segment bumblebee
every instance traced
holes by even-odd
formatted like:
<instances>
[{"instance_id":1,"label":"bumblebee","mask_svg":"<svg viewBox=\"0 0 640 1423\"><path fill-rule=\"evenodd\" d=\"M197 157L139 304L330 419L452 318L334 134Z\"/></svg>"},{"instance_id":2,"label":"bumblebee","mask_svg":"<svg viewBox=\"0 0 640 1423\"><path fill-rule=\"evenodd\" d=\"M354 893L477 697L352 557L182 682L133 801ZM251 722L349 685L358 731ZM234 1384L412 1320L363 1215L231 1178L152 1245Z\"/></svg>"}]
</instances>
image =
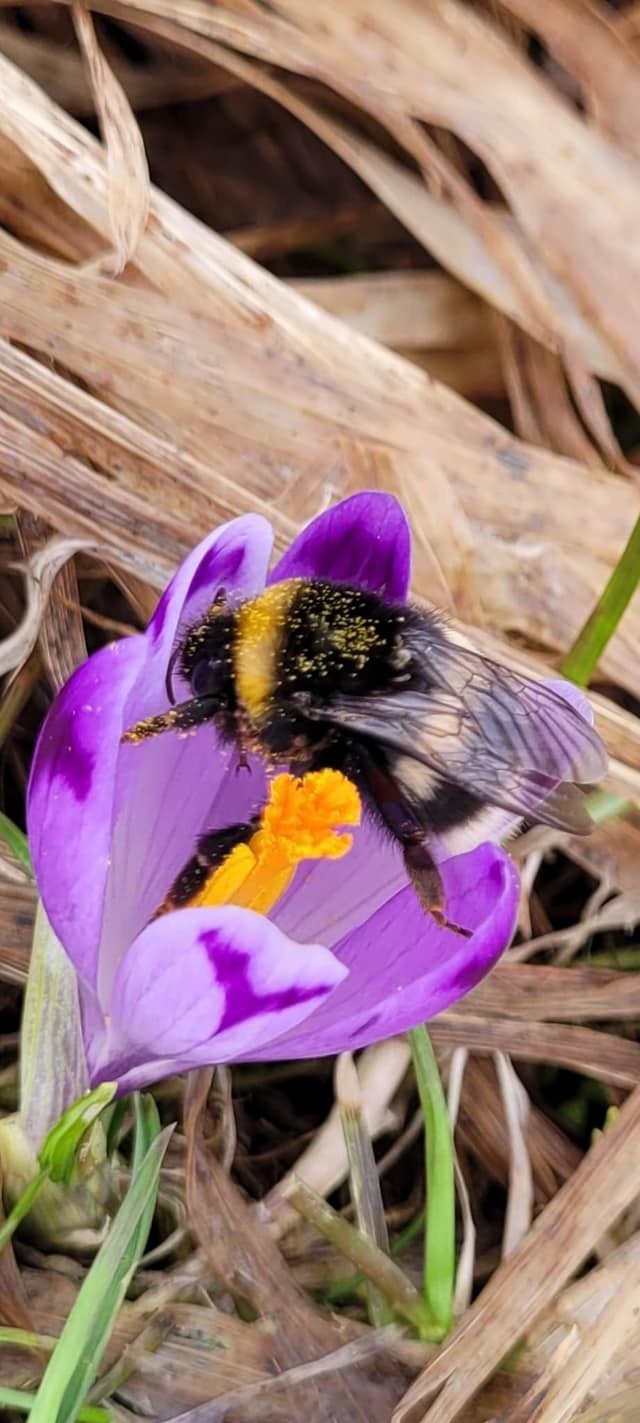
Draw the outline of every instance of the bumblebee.
<instances>
[{"instance_id":1,"label":"bumblebee","mask_svg":"<svg viewBox=\"0 0 640 1423\"><path fill-rule=\"evenodd\" d=\"M173 709L133 726L122 739L137 742L172 728L185 731L210 720L223 738L237 744L241 763L251 751L298 774L328 766L343 772L358 786L363 802L378 823L401 847L408 873L426 911L447 924L442 885L433 854L435 844L451 852L499 833L508 820L526 819L576 834L588 833L592 825L584 803L584 788L600 780L607 769L606 753L598 735L566 700L547 686L517 675L460 644L435 612L404 604L393 605L363 588L318 579L296 578L276 583L251 600L233 608L221 593L205 616L180 639L167 672L167 690ZM178 676L191 695L176 706L174 682Z\"/></svg>"}]
</instances>

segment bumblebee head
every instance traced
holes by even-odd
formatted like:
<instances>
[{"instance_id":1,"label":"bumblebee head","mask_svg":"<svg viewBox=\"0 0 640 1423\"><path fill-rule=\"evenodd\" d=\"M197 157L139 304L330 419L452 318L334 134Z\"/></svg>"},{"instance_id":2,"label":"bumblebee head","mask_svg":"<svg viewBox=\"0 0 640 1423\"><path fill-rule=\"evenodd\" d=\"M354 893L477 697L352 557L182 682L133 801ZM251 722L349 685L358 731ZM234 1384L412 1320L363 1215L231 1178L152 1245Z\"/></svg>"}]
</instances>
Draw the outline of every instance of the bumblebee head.
<instances>
[{"instance_id":1,"label":"bumblebee head","mask_svg":"<svg viewBox=\"0 0 640 1423\"><path fill-rule=\"evenodd\" d=\"M122 741L136 743L149 739L169 730L188 731L205 722L232 715L235 709L235 697L232 662L232 644L236 615L217 600L201 622L191 627L182 641L176 646L168 664L165 683L171 710L142 720L123 732ZM191 697L177 699L175 680L178 675L191 691Z\"/></svg>"},{"instance_id":2,"label":"bumblebee head","mask_svg":"<svg viewBox=\"0 0 640 1423\"><path fill-rule=\"evenodd\" d=\"M232 651L235 622L235 615L229 610L221 610L215 605L202 621L191 628L171 659L167 675L167 689L172 703L176 701L173 684L176 669L188 684L194 699L209 701L215 710L231 710L234 701Z\"/></svg>"}]
</instances>

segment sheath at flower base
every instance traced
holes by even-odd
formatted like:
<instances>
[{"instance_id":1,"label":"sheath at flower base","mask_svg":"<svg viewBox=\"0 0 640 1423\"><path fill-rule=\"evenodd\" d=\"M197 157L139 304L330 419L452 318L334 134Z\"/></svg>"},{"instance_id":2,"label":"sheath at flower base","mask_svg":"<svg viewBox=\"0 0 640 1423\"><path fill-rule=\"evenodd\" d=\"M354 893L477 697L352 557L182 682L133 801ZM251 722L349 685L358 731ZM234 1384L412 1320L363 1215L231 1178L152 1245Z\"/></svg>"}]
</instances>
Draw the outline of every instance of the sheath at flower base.
<instances>
[{"instance_id":1,"label":"sheath at flower base","mask_svg":"<svg viewBox=\"0 0 640 1423\"><path fill-rule=\"evenodd\" d=\"M275 892L267 915L256 908L217 903L155 915L202 832L248 819L268 800L265 768L256 759L240 774L233 748L219 744L209 724L185 738L170 732L140 745L121 744L121 733L138 720L167 709L165 674L178 634L199 619L222 587L233 602L255 595L269 581L303 574L356 583L395 601L407 598L410 568L410 536L404 512L392 496L362 492L312 521L269 575L272 534L268 521L254 514L239 518L213 532L187 557L162 597L146 632L107 646L80 668L55 700L38 742L29 788L28 825L35 870L47 917L77 972L81 997L84 1045L90 1083L117 1079L121 1091L145 1085L176 1071L219 1062L316 1056L352 1049L411 1028L449 1006L484 976L510 941L517 913L518 883L511 861L499 847L486 843L441 865L450 919L471 931L467 938L440 927L420 909L399 854L364 817L346 854L328 859L322 849L298 867L288 890Z\"/></svg>"}]
</instances>

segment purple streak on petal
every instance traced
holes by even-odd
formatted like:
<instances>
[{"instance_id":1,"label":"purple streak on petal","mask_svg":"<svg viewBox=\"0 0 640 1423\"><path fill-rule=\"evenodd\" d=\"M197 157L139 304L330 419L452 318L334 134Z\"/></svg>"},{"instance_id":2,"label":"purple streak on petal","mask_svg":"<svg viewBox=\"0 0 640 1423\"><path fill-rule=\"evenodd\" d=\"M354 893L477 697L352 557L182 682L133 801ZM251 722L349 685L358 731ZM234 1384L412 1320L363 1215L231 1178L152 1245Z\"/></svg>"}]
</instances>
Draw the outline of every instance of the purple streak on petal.
<instances>
[{"instance_id":1,"label":"purple streak on petal","mask_svg":"<svg viewBox=\"0 0 640 1423\"><path fill-rule=\"evenodd\" d=\"M207 536L184 560L165 591L147 629L150 652L149 663L141 695L132 701L130 714L133 721L166 707L165 677L168 663L178 635L200 619L211 605L217 592L224 587L233 599L243 600L254 595L264 587L272 545L272 530L267 521L259 515L247 515L231 521Z\"/></svg>"},{"instance_id":2,"label":"purple streak on petal","mask_svg":"<svg viewBox=\"0 0 640 1423\"><path fill-rule=\"evenodd\" d=\"M174 912L150 924L131 946L118 969L109 1006L109 1037L95 1044L89 1063L93 1082L142 1068L145 1082L187 1067L251 1057L253 1050L297 1025L335 990L347 972L327 949L319 945L299 945L286 938L267 920L251 911L227 907Z\"/></svg>"},{"instance_id":3,"label":"purple streak on petal","mask_svg":"<svg viewBox=\"0 0 640 1423\"><path fill-rule=\"evenodd\" d=\"M251 961L247 954L239 952L236 946L229 946L226 934L219 929L210 929L200 936L218 983L224 994L225 1006L218 1028L219 1033L261 1013L277 1012L317 997L317 987L312 985L303 990L296 984L261 994L256 992L250 978ZM299 952L306 952L300 946Z\"/></svg>"},{"instance_id":4,"label":"purple streak on petal","mask_svg":"<svg viewBox=\"0 0 640 1423\"><path fill-rule=\"evenodd\" d=\"M203 609L212 602L219 588L231 581L233 591L238 580L249 585L246 591L242 589L242 596L250 596L264 586L272 542L271 527L260 515L246 515L233 520L211 532L187 555L162 595L148 625L147 632L155 643L164 631L168 616L173 624L171 644L186 605L200 594L204 594Z\"/></svg>"},{"instance_id":5,"label":"purple streak on petal","mask_svg":"<svg viewBox=\"0 0 640 1423\"><path fill-rule=\"evenodd\" d=\"M172 583L170 583L162 594L155 608L147 628L147 633L155 643L160 638L162 633L173 602L172 587Z\"/></svg>"},{"instance_id":6,"label":"purple streak on petal","mask_svg":"<svg viewBox=\"0 0 640 1423\"><path fill-rule=\"evenodd\" d=\"M235 587L247 553L247 546L234 542L225 550L223 557L219 546L211 548L208 553L200 562L190 585L188 599L192 599L205 588L209 597L212 586L226 588L230 586Z\"/></svg>"},{"instance_id":7,"label":"purple streak on petal","mask_svg":"<svg viewBox=\"0 0 640 1423\"><path fill-rule=\"evenodd\" d=\"M38 885L50 922L81 976L95 987L102 911L110 856L115 772L125 705L146 658L145 638L137 635L107 646L78 669L56 698L42 728L33 759L28 793L27 814L30 846Z\"/></svg>"},{"instance_id":8,"label":"purple streak on petal","mask_svg":"<svg viewBox=\"0 0 640 1423\"><path fill-rule=\"evenodd\" d=\"M75 800L82 802L86 800L91 790L97 752L96 745L92 744L91 725L86 716L78 716L78 708L69 698L58 709L56 734L57 740L66 746L65 763L59 766L59 774L66 782ZM43 759L47 758L51 747L51 743L42 747Z\"/></svg>"},{"instance_id":9,"label":"purple streak on petal","mask_svg":"<svg viewBox=\"0 0 640 1423\"><path fill-rule=\"evenodd\" d=\"M441 866L446 892L447 911L452 921L472 930L470 939L438 927L430 917L424 914L411 888L401 891L335 947L334 953L349 970L348 978L302 1028L292 1032L251 1056L273 1060L335 1053L402 1032L436 1015L465 993L486 974L509 943L516 923L519 889L517 875L510 859L494 846L486 844Z\"/></svg>"},{"instance_id":10,"label":"purple streak on petal","mask_svg":"<svg viewBox=\"0 0 640 1423\"><path fill-rule=\"evenodd\" d=\"M403 601L407 596L410 580L410 532L406 516L399 502L391 495L370 491L351 496L318 516L301 532L273 570L269 581L273 582L292 577L306 576L356 584L385 596L390 601Z\"/></svg>"}]
</instances>

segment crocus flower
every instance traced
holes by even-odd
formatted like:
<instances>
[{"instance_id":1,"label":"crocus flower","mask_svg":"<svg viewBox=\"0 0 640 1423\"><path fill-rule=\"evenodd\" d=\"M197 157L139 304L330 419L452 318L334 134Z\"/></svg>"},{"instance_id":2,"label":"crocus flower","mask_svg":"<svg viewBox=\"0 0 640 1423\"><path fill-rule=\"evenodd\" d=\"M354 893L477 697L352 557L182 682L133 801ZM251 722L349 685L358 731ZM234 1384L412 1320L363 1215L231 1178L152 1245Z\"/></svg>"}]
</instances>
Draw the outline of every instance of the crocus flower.
<instances>
[{"instance_id":1,"label":"crocus flower","mask_svg":"<svg viewBox=\"0 0 640 1423\"><path fill-rule=\"evenodd\" d=\"M407 598L411 544L405 515L393 497L363 492L314 519L269 574L272 533L268 522L256 514L238 518L211 533L184 561L162 597L145 633L109 645L88 659L58 695L44 724L33 763L28 800L28 824L34 867L47 916L78 974L88 1075L92 1084L113 1079L125 1091L201 1064L334 1054L407 1030L444 1009L478 982L509 943L516 918L519 885L510 858L488 842L441 865L449 919L469 930L469 938L439 926L423 912L408 881L401 855L357 809L348 782L309 786L289 824L276 816L246 851L253 859L236 884L218 879L216 893L187 908L157 913L202 832L252 819L269 800L266 768L256 759L239 771L233 747L220 745L210 724L184 738L171 732L137 746L120 742L124 729L167 708L166 672L178 635L201 617L221 587L235 601L256 595L267 582L298 575L349 581L396 601ZM266 835L279 868L265 889L263 853ZM294 793L288 780L279 799Z\"/></svg>"}]
</instances>

